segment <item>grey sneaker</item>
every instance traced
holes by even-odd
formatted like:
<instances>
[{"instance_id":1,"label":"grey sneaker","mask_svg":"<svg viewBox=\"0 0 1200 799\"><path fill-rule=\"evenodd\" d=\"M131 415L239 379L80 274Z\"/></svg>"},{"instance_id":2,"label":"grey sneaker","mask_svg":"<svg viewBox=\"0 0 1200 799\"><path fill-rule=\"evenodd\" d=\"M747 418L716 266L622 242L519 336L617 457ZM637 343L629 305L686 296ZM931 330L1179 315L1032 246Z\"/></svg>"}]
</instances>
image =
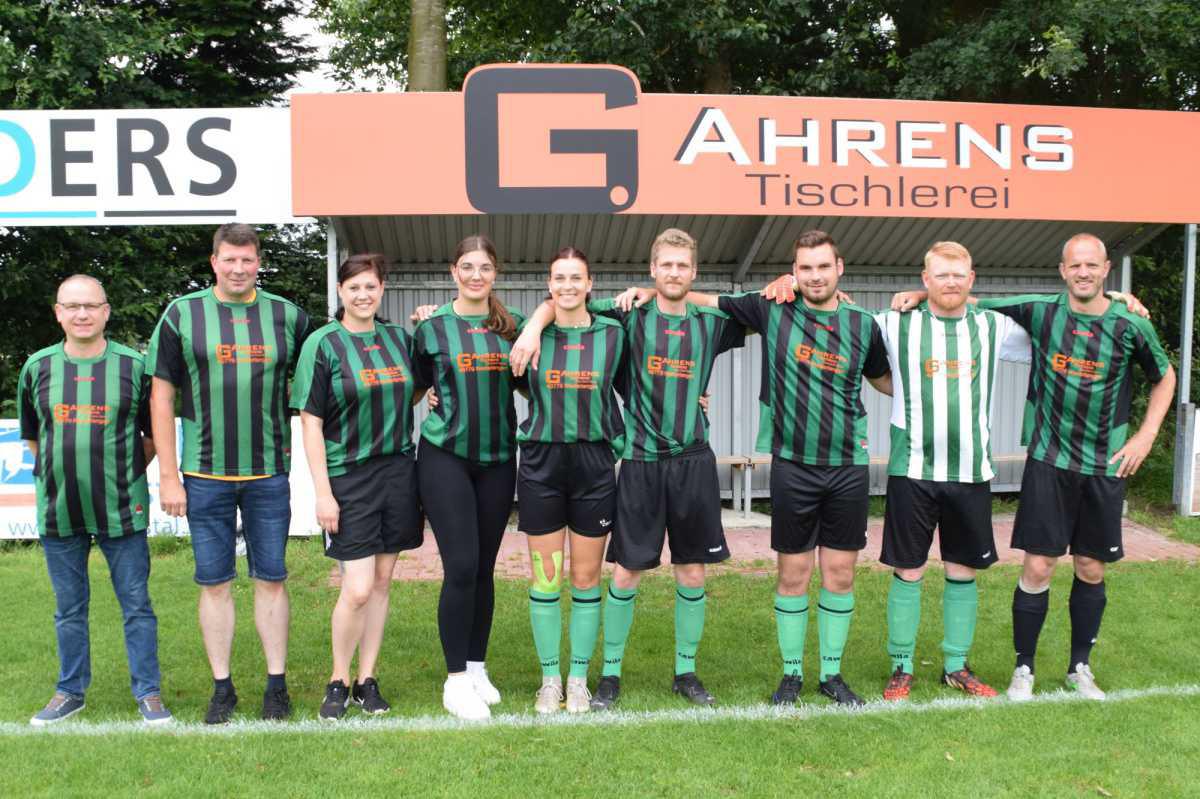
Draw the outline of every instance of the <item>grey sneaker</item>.
<instances>
[{"instance_id":1,"label":"grey sneaker","mask_svg":"<svg viewBox=\"0 0 1200 799\"><path fill-rule=\"evenodd\" d=\"M1033 699L1033 691L1035 678L1029 666L1023 665L1015 669L1009 686L1006 693L1009 700L1015 702L1029 701Z\"/></svg>"},{"instance_id":2,"label":"grey sneaker","mask_svg":"<svg viewBox=\"0 0 1200 799\"><path fill-rule=\"evenodd\" d=\"M173 719L172 713L165 706L160 695L149 695L138 702L138 708L145 723L154 725L169 724Z\"/></svg>"},{"instance_id":3,"label":"grey sneaker","mask_svg":"<svg viewBox=\"0 0 1200 799\"><path fill-rule=\"evenodd\" d=\"M1093 700L1102 701L1106 699L1106 693L1098 687L1088 664L1080 663L1075 665L1075 671L1067 675L1066 680L1067 687L1072 689L1082 697Z\"/></svg>"},{"instance_id":4,"label":"grey sneaker","mask_svg":"<svg viewBox=\"0 0 1200 799\"><path fill-rule=\"evenodd\" d=\"M43 709L30 719L30 724L34 726L43 726L59 722L75 714L85 708L84 698L68 695L57 691L52 698Z\"/></svg>"}]
</instances>

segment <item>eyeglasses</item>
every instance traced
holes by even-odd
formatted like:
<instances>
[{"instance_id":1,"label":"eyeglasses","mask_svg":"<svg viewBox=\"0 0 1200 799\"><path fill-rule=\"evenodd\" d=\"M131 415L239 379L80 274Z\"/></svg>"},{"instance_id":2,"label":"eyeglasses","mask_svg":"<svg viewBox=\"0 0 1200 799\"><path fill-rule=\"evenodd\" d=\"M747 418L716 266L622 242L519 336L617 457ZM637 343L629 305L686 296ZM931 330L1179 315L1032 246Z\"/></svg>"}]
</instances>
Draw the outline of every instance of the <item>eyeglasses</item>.
<instances>
[{"instance_id":1,"label":"eyeglasses","mask_svg":"<svg viewBox=\"0 0 1200 799\"><path fill-rule=\"evenodd\" d=\"M55 303L67 313L76 313L81 309L90 314L94 314L104 307L108 306L108 302L100 303L75 303Z\"/></svg>"}]
</instances>

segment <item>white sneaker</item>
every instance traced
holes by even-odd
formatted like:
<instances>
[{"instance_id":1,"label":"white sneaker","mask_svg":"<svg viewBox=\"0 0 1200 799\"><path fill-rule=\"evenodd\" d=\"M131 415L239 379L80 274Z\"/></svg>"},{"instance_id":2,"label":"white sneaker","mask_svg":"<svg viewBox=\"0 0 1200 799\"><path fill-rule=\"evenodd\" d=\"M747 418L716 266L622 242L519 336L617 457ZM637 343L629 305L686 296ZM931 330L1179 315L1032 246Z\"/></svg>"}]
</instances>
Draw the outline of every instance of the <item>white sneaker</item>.
<instances>
[{"instance_id":1,"label":"white sneaker","mask_svg":"<svg viewBox=\"0 0 1200 799\"><path fill-rule=\"evenodd\" d=\"M1106 699L1106 694L1097 685L1088 664L1076 664L1075 671L1067 675L1066 680L1067 687L1072 689L1084 698L1101 701Z\"/></svg>"},{"instance_id":2,"label":"white sneaker","mask_svg":"<svg viewBox=\"0 0 1200 799\"><path fill-rule=\"evenodd\" d=\"M484 662L466 661L466 673L470 678L477 694L487 705L494 705L500 703L501 697L499 692L489 679Z\"/></svg>"},{"instance_id":3,"label":"white sneaker","mask_svg":"<svg viewBox=\"0 0 1200 799\"><path fill-rule=\"evenodd\" d=\"M556 713L560 710L563 697L561 677L553 677L543 677L543 682L536 694L535 703L535 709L537 713L542 714Z\"/></svg>"},{"instance_id":4,"label":"white sneaker","mask_svg":"<svg viewBox=\"0 0 1200 799\"><path fill-rule=\"evenodd\" d=\"M1009 686L1006 693L1009 700L1015 702L1022 702L1032 700L1033 696L1034 675L1029 667L1022 665L1015 669Z\"/></svg>"},{"instance_id":5,"label":"white sneaker","mask_svg":"<svg viewBox=\"0 0 1200 799\"><path fill-rule=\"evenodd\" d=\"M491 717L490 709L477 692L469 676L465 674L448 676L444 684L443 693L443 706L452 715L465 720L485 720Z\"/></svg>"},{"instance_id":6,"label":"white sneaker","mask_svg":"<svg viewBox=\"0 0 1200 799\"><path fill-rule=\"evenodd\" d=\"M566 709L568 713L582 713L589 712L591 696L585 677L568 677L566 689Z\"/></svg>"}]
</instances>

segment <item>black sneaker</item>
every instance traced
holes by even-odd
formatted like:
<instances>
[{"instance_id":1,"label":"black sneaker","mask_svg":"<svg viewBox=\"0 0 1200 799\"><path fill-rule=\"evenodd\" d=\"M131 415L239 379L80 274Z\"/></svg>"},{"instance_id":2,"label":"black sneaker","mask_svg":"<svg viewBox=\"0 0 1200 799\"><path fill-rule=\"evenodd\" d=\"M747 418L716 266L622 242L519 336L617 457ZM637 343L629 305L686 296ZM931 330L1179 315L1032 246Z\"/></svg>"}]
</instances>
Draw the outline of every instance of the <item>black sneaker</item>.
<instances>
[{"instance_id":1,"label":"black sneaker","mask_svg":"<svg viewBox=\"0 0 1200 799\"><path fill-rule=\"evenodd\" d=\"M324 720L337 720L343 716L350 701L350 691L342 680L336 680L328 683L323 702L319 711L319 717ZM266 710L264 702L264 718L266 718Z\"/></svg>"},{"instance_id":2,"label":"black sneaker","mask_svg":"<svg viewBox=\"0 0 1200 799\"><path fill-rule=\"evenodd\" d=\"M798 702L803 683L802 677L798 675L784 675L778 687L771 697L772 704L779 705L792 705Z\"/></svg>"},{"instance_id":3,"label":"black sneaker","mask_svg":"<svg viewBox=\"0 0 1200 799\"><path fill-rule=\"evenodd\" d=\"M227 691L215 690L211 698L204 720L206 724L212 725L228 723L236 707L238 699L235 691L231 689Z\"/></svg>"},{"instance_id":4,"label":"black sneaker","mask_svg":"<svg viewBox=\"0 0 1200 799\"><path fill-rule=\"evenodd\" d=\"M851 690L840 674L831 675L828 680L819 681L819 692L831 699L839 705L852 706L861 706L866 703Z\"/></svg>"},{"instance_id":5,"label":"black sneaker","mask_svg":"<svg viewBox=\"0 0 1200 799\"><path fill-rule=\"evenodd\" d=\"M378 682L373 678L368 678L363 682L354 684L353 688L352 701L361 708L363 712L370 714L380 714L388 712L391 708L390 704L380 696Z\"/></svg>"},{"instance_id":6,"label":"black sneaker","mask_svg":"<svg viewBox=\"0 0 1200 799\"><path fill-rule=\"evenodd\" d=\"M716 700L705 688L694 672L689 672L680 675L676 675L673 682L672 691L694 704L702 706L709 706L714 705Z\"/></svg>"},{"instance_id":7,"label":"black sneaker","mask_svg":"<svg viewBox=\"0 0 1200 799\"><path fill-rule=\"evenodd\" d=\"M278 689L267 689L264 693L262 709L262 719L267 720L287 720L291 714L290 696L286 688Z\"/></svg>"},{"instance_id":8,"label":"black sneaker","mask_svg":"<svg viewBox=\"0 0 1200 799\"><path fill-rule=\"evenodd\" d=\"M618 700L620 693L620 676L602 676L588 705L594 710L610 710Z\"/></svg>"}]
</instances>

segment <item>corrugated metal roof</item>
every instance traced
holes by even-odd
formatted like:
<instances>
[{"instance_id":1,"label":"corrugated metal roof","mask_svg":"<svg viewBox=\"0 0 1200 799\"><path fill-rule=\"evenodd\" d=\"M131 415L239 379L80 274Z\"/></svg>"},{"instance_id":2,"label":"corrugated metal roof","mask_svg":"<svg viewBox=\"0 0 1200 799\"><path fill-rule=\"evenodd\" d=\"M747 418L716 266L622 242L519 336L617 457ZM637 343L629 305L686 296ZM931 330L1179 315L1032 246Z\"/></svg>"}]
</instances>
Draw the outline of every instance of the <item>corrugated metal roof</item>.
<instances>
[{"instance_id":1,"label":"corrugated metal roof","mask_svg":"<svg viewBox=\"0 0 1200 799\"><path fill-rule=\"evenodd\" d=\"M937 240L957 240L969 248L979 267L1042 268L1056 264L1062 243L1073 234L1086 230L1102 238L1112 252L1139 229L1139 224L1087 222L836 217L791 217L656 215L535 215L343 217L334 219L341 247L352 252L383 252L398 268L417 270L444 267L460 239L480 231L494 239L502 259L511 268L540 268L559 247L570 244L583 249L597 268L645 265L652 239L666 227L679 227L691 233L699 242L702 270L736 272L763 226L767 228L750 269L790 264L792 242L801 232L814 228L826 230L836 238L847 263L853 266L910 266L920 264L927 246Z\"/></svg>"}]
</instances>

